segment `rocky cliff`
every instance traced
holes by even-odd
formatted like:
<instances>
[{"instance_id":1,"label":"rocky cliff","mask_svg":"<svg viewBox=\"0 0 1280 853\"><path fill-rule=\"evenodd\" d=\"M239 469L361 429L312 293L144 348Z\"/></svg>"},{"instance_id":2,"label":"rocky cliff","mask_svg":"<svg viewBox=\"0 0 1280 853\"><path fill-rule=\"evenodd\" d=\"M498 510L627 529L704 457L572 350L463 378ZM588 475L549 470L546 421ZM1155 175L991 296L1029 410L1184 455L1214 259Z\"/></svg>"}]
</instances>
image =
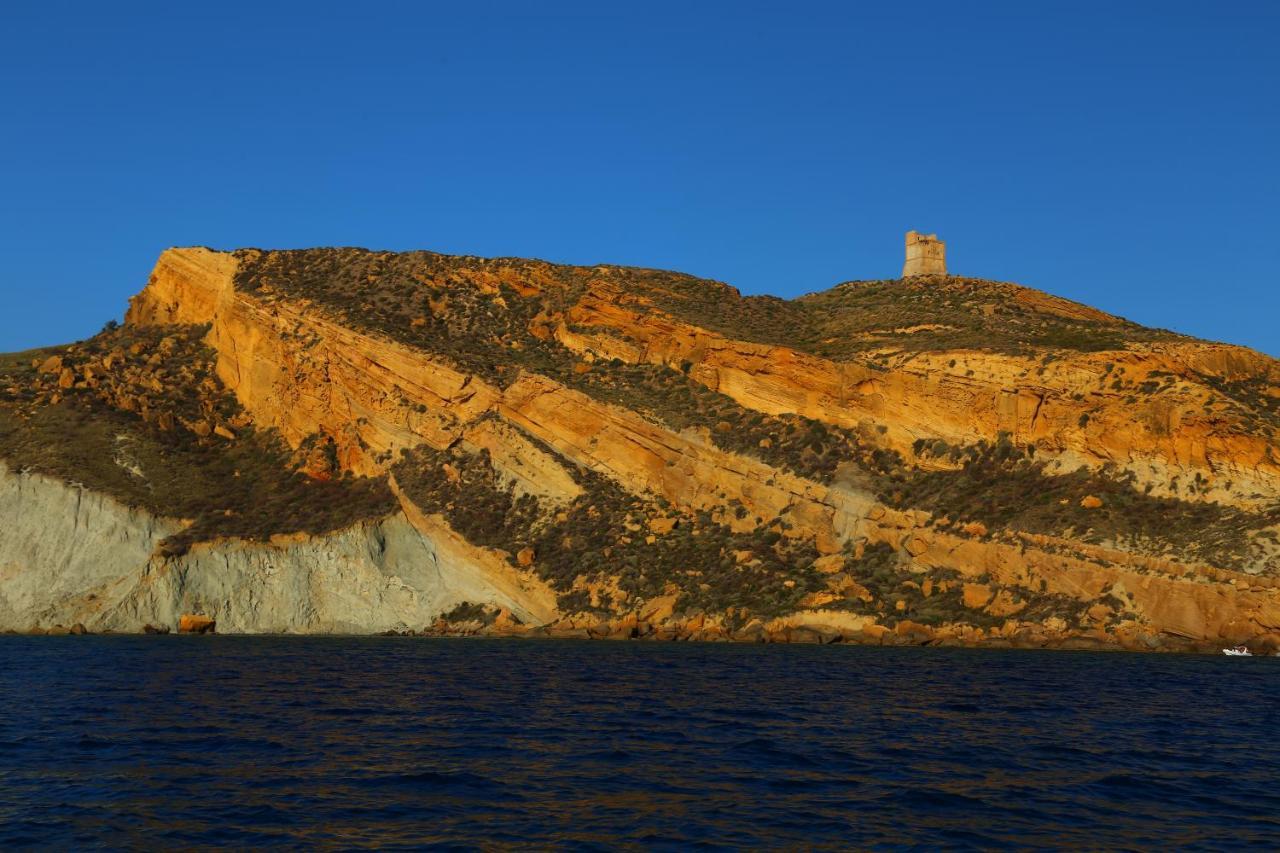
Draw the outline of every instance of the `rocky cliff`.
<instances>
[{"instance_id":1,"label":"rocky cliff","mask_svg":"<svg viewBox=\"0 0 1280 853\"><path fill-rule=\"evenodd\" d=\"M517 619L539 624L555 616L554 596L534 579L525 584L519 574L430 520L409 519L403 511L321 535L279 535L265 541L230 540L199 544L182 555L160 555L160 542L181 529L181 523L122 505L113 498L36 474L13 472L0 464L0 511L7 522L0 530L0 627L69 626L79 623L91 631L139 632L147 625L176 627L183 613L212 614L222 632L323 633L364 633L415 628L464 603L475 602L508 612Z\"/></svg>"},{"instance_id":2,"label":"rocky cliff","mask_svg":"<svg viewBox=\"0 0 1280 853\"><path fill-rule=\"evenodd\" d=\"M0 629L70 624L123 631L176 623L181 613L206 613L225 631L569 633L575 635L1168 647L1280 640L1280 363L1254 352L1153 330L1016 285L940 276L847 284L793 301L742 297L725 285L660 271L342 249L279 252L168 250L118 328L80 344L0 359L0 484L7 530L0 531Z\"/></svg>"}]
</instances>

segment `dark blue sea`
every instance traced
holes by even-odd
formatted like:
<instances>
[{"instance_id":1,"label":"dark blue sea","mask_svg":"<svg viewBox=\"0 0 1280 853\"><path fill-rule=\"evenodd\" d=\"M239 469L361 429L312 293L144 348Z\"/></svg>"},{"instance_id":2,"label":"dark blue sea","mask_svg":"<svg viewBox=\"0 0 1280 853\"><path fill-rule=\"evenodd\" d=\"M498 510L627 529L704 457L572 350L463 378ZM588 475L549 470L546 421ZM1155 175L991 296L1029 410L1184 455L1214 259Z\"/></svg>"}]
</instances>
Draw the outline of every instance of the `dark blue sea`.
<instances>
[{"instance_id":1,"label":"dark blue sea","mask_svg":"<svg viewBox=\"0 0 1280 853\"><path fill-rule=\"evenodd\" d=\"M446 847L608 849L949 847L1189 848L1280 847L1280 660L1106 653L493 640L174 637L0 637L0 848Z\"/></svg>"}]
</instances>

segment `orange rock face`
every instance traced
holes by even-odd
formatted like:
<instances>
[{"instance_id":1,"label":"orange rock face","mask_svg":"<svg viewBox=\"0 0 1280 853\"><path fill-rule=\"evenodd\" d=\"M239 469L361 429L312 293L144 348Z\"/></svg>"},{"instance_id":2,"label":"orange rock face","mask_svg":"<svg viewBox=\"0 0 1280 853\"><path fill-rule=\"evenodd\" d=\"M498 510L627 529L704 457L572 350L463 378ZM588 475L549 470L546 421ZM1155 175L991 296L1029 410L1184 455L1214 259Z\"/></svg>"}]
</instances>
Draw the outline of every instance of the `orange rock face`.
<instances>
[{"instance_id":1,"label":"orange rock face","mask_svg":"<svg viewBox=\"0 0 1280 853\"><path fill-rule=\"evenodd\" d=\"M612 285L598 284L572 308L555 334L569 349L627 361L690 367L689 376L751 408L770 413L796 413L846 427L872 422L886 428L886 444L907 454L919 437L965 443L1007 434L1014 440L1060 456L1064 466L1120 464L1161 494L1174 476L1204 479L1203 498L1253 505L1280 498L1280 452L1275 428L1261 434L1233 414L1231 404L1214 403L1213 384L1262 376L1280 396L1280 363L1245 348L1206 343L1145 343L1125 352L1073 353L1046 363L1037 358L970 351L916 352L888 359L884 369L832 361L787 348L732 340L643 307ZM1154 381L1163 386L1160 394L1135 397L1132 390ZM626 337L576 331L584 327L621 333ZM1120 388L1110 377L1124 375Z\"/></svg>"},{"instance_id":2,"label":"orange rock face","mask_svg":"<svg viewBox=\"0 0 1280 853\"><path fill-rule=\"evenodd\" d=\"M214 633L216 626L216 621L212 618L202 615L188 614L184 614L180 617L179 626L179 633L195 633L199 634Z\"/></svg>"},{"instance_id":3,"label":"orange rock face","mask_svg":"<svg viewBox=\"0 0 1280 853\"><path fill-rule=\"evenodd\" d=\"M972 583L966 583L963 588L963 602L965 606L974 609L979 609L985 607L991 599L992 595L992 591L986 584Z\"/></svg>"},{"instance_id":4,"label":"orange rock face","mask_svg":"<svg viewBox=\"0 0 1280 853\"><path fill-rule=\"evenodd\" d=\"M920 597L935 600L954 584L965 608L1015 620L1026 604L1008 588L1024 588L1088 603L1095 622L1119 618L1116 607L1147 631L1198 640L1280 631L1280 593L1268 573L1243 587L1244 574L1177 559L1146 556L1103 542L994 532L975 520L947 528L925 512L890 508L858 488L820 483L720 447L704 433L672 430L637 412L599 400L531 371L502 387L426 351L347 326L307 300L261 297L235 290L236 257L203 249L167 251L125 318L129 324L207 324L220 378L260 427L276 428L292 446L318 435L331 445L337 470L383 476L401 449L462 446L484 451L518 491L566 505L582 492L570 472L576 467L604 475L632 493L659 496L678 512L717 511L740 505L746 518L786 519L782 535L815 540L815 571L843 581L797 598L811 619L761 631L828 626L851 636L884 638L869 616L823 609L850 599L872 609L873 593L843 572L844 556L870 545L888 545L910 571L948 577ZM979 351L889 353L881 366L834 361L784 347L736 341L675 319L603 280L593 282L559 317L540 315L532 327L585 359L575 373L608 371L607 360L669 366L751 410L767 414L798 414L821 422L873 432L883 446L923 465L915 450L921 438L963 444L1007 435L1061 471L1114 465L1153 495L1167 492L1174 477L1200 484L1182 498L1252 508L1280 500L1280 454L1274 432L1261 431L1215 402L1213 388L1235 381L1280 381L1280 368L1267 357L1228 345L1172 342L1137 345L1123 352L1075 352L1051 361ZM674 618L675 599L631 603L650 622ZM537 555L524 548L503 583L535 584L519 572L534 565ZM675 512L636 535L660 539L680 533ZM934 630L916 624L895 634L907 642L936 640ZM1129 401L1132 386L1159 381L1162 391ZM501 281L529 293L550 286L544 281ZM965 643L977 636L967 625L945 636ZM315 476L328 476L318 456L305 464ZM555 614L549 591L540 590L544 614ZM1060 636L1066 623L1054 615L1046 630ZM1101 510L1103 501L1090 494L1078 506Z\"/></svg>"}]
</instances>

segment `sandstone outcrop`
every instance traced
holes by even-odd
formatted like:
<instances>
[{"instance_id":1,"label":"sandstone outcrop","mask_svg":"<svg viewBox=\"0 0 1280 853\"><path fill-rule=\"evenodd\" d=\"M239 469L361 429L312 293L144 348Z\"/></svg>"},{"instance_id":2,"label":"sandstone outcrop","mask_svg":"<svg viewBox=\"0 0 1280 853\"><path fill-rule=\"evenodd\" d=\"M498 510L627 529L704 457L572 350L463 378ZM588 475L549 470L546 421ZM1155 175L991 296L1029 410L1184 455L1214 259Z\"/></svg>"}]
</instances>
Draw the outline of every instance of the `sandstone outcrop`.
<instances>
[{"instance_id":1,"label":"sandstone outcrop","mask_svg":"<svg viewBox=\"0 0 1280 853\"><path fill-rule=\"evenodd\" d=\"M1213 344L1159 344L1138 351L1064 354L1051 360L980 352L928 352L892 357L882 364L840 363L788 348L736 341L647 309L607 282L593 287L568 313L555 334L566 347L601 358L686 367L690 377L752 409L770 413L795 413L849 428L871 423L884 428L885 445L908 454L920 438L962 444L1007 434L1017 443L1031 445L1060 459L1061 467L1119 465L1156 493L1169 493L1174 479L1204 484L1183 496L1258 506L1280 499L1280 459L1274 427L1260 432L1232 416L1230 404L1215 403L1211 382L1230 382L1255 376L1274 387L1280 382L1280 364L1244 348ZM1158 396L1130 400L1132 390L1156 380L1168 389Z\"/></svg>"},{"instance_id":2,"label":"sandstone outcrop","mask_svg":"<svg viewBox=\"0 0 1280 853\"><path fill-rule=\"evenodd\" d=\"M240 278L263 254L176 248L165 253L125 318L129 328L200 326L211 349L216 380L244 409L181 422L156 409L145 422L166 435L183 429L204 447L233 446L248 432L274 430L295 453L295 465L320 481L355 475L387 480L399 506L329 534L198 541L180 555L160 547L190 522L161 517L47 476L0 467L0 511L15 522L0 530L0 629L82 623L90 630L181 629L182 614L205 614L222 632L408 632L803 642L1167 646L1265 639L1280 633L1280 535L1280 520L1266 515L1280 498L1280 460L1271 400L1280 400L1280 367L1264 356L1234 347L1163 338L1112 349L1028 354L977 350L886 351L843 361L794 347L736 339L665 311L658 291L630 289L608 267L560 272L549 264L430 258L395 291L422 289L411 318L369 328L324 299L264 273L250 289ZM1052 506L1074 522L1022 530L1001 521L912 506L914 483L982 464L1026 478L1088 477L1111 492L1075 492ZM1095 529L1141 504L1175 507L1186 519L1227 518L1241 530L1228 566L1138 533L1100 535ZM49 356L34 366L35 406L80 391L129 412L124 392L104 392L132 355L101 358L83 374L75 357ZM642 399L655 369L737 406L738 421L708 419L702 427L675 427ZM475 467L445 460L426 506L391 473L418 452L463 454ZM827 433L830 428L884 461L884 471L860 470L853 460L823 478L811 460ZM1106 326L1115 318L1043 294L1003 291L1027 310ZM506 374L458 356L452 336L516 359ZM779 432L732 445L736 432L762 417ZM600 481L640 502L614 516ZM524 299L535 305L516 323L492 319ZM488 500L503 508L487 530L475 513ZM566 573L563 555L580 552L593 569ZM748 577L766 579L771 593L740 595ZM621 518L602 540L591 519ZM483 311L461 316L455 304L479 298ZM385 271L375 265L361 280L376 290ZM638 370L616 394L610 374ZM783 439L798 424L804 440ZM724 541L718 554L698 543Z\"/></svg>"},{"instance_id":3,"label":"sandstone outcrop","mask_svg":"<svg viewBox=\"0 0 1280 853\"><path fill-rule=\"evenodd\" d=\"M209 634L216 631L216 620L207 616L195 614L182 614L179 619L178 629L179 633Z\"/></svg>"}]
</instances>

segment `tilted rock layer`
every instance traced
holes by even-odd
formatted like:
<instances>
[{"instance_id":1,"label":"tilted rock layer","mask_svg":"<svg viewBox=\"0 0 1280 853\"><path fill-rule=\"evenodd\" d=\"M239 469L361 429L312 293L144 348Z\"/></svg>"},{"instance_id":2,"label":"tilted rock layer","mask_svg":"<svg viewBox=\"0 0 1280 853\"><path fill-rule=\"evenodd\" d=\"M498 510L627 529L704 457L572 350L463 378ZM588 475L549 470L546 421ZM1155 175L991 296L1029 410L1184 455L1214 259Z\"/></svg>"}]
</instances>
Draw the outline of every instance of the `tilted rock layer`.
<instances>
[{"instance_id":1,"label":"tilted rock layer","mask_svg":"<svg viewBox=\"0 0 1280 853\"><path fill-rule=\"evenodd\" d=\"M126 329L68 349L12 357L1 376L0 469L0 629L82 624L94 631L176 625L183 612L213 616L220 632L344 632L407 631L935 643L1180 647L1280 639L1280 363L1255 352L1142 328L1093 309L1013 285L939 276L845 285L791 302L741 297L728 286L658 271L337 249L282 252L167 250L126 314ZM196 458L223 491L217 500L172 502L142 451L152 440ZM46 448L64 410L76 413L77 435L128 435L105 463ZM277 502L255 507L239 488L264 470L280 470ZM326 520L300 521L313 495ZM331 512L352 494L368 511ZM195 328L207 350L185 346Z\"/></svg>"}]
</instances>

